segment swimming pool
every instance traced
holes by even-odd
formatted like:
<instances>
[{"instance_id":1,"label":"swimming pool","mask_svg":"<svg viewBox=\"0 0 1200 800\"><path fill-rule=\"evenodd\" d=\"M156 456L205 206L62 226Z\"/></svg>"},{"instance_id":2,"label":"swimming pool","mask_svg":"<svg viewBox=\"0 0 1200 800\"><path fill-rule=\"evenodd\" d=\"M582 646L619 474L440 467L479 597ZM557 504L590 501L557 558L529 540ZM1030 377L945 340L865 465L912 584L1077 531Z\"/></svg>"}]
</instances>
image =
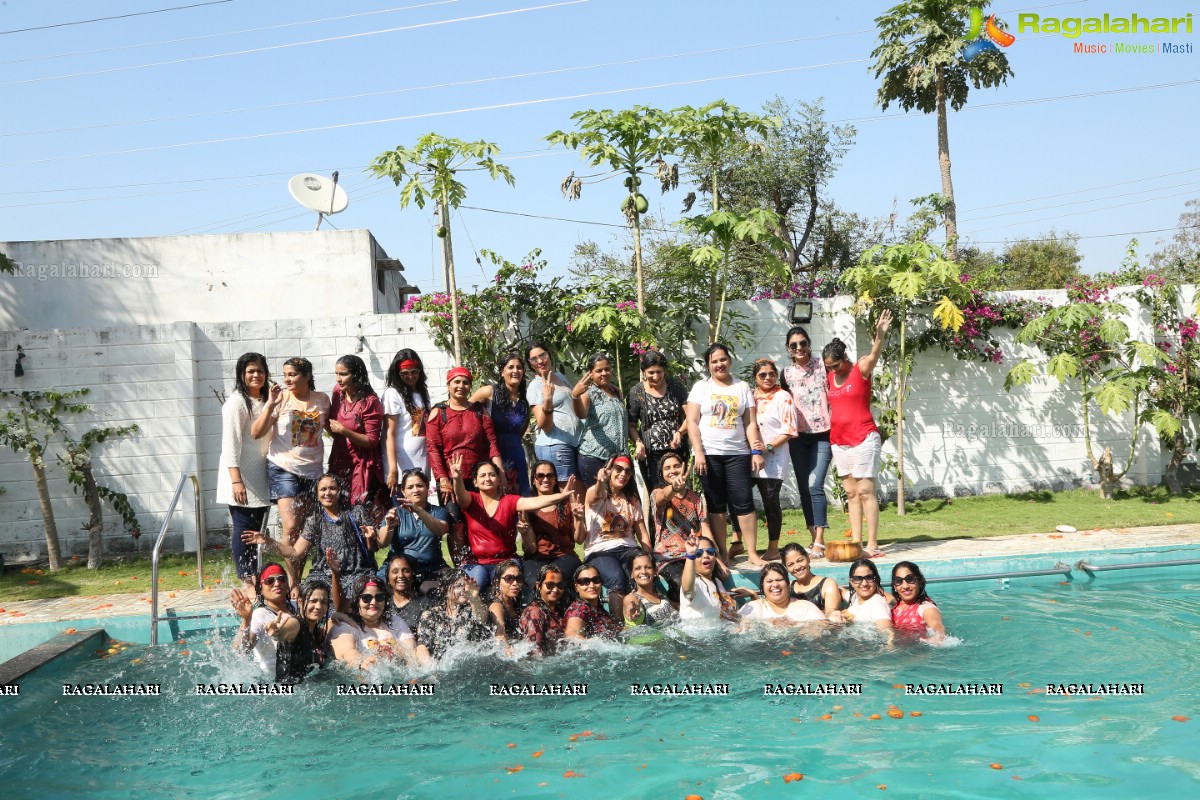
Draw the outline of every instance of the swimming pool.
<instances>
[{"instance_id":1,"label":"swimming pool","mask_svg":"<svg viewBox=\"0 0 1200 800\"><path fill-rule=\"evenodd\" d=\"M1200 574L1195 567L1108 574L1094 583L1053 578L930 587L959 643L946 649L907 644L890 650L865 634L804 638L792 633L677 637L652 646L605 645L540 664L503 661L481 653L462 654L439 676L433 697L337 697L335 675L300 686L295 697L196 697L195 683L254 682L253 670L229 656L218 632L146 653L140 645L110 658L51 664L22 683L21 696L1 698L0 765L7 797L58 797L83 791L97 797L497 797L771 798L794 791L857 796L1128 797L1194 790L1200 778L1194 723L1171 718L1194 715L1200 696ZM63 683L160 682L162 697L62 697ZM729 696L633 697L629 686L656 683L729 684ZM492 684L588 684L587 697L493 697ZM862 696L764 697L764 684L862 684ZM1144 695L1049 697L1047 683L1144 684ZM905 696L905 684L1003 684L1002 696ZM413 675L378 676L389 684Z\"/></svg>"}]
</instances>

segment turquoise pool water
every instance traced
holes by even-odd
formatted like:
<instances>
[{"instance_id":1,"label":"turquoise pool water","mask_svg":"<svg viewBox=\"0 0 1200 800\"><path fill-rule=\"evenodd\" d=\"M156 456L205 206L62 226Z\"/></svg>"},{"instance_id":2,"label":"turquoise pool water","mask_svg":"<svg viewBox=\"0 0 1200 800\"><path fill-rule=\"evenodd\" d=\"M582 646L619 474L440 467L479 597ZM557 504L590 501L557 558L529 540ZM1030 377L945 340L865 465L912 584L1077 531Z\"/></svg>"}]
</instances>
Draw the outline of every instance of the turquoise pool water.
<instances>
[{"instance_id":1,"label":"turquoise pool water","mask_svg":"<svg viewBox=\"0 0 1200 800\"><path fill-rule=\"evenodd\" d=\"M804 638L791 632L676 637L652 646L604 645L540 663L505 661L480 652L460 654L436 678L434 697L337 697L335 685L349 679L330 674L298 688L296 697L196 697L194 683L255 681L253 670L229 655L220 632L201 634L151 653L138 645L114 657L52 664L21 684L21 697L0 697L0 767L5 797L65 797L82 791L93 797L522 797L771 798L792 793L881 797L1134 797L1171 792L1192 794L1200 783L1200 752L1195 745L1200 679L1200 571L1193 567L1106 574L1093 584L1048 579L932 587L957 643L942 649L912 643L889 649L867 634ZM159 698L62 697L61 683L161 682ZM1054 683L1144 683L1144 696L1060 697L1027 693ZM588 683L589 696L553 698L488 696L490 683ZM764 683L862 683L861 697L763 697ZM893 685L907 683L1003 683L1003 696L911 697ZM632 697L630 683L728 683L729 697ZM382 682L431 677L398 674L375 677ZM886 715L892 704L905 712L900 720Z\"/></svg>"}]
</instances>

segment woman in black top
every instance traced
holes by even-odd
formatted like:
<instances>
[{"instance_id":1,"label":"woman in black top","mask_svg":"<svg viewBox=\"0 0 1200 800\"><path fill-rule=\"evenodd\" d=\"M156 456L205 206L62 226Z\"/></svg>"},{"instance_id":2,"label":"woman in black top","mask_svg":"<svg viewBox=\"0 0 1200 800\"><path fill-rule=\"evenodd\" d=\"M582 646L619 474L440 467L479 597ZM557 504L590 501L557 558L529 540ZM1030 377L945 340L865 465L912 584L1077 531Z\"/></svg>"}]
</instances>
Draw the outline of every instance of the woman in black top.
<instances>
[{"instance_id":1,"label":"woman in black top","mask_svg":"<svg viewBox=\"0 0 1200 800\"><path fill-rule=\"evenodd\" d=\"M667 376L667 360L659 351L649 351L642 356L640 364L644 379L630 390L627 403L631 441L635 443L636 453L647 486L654 486L658 480L658 462L666 452L678 453L686 462L687 450L686 421L683 406L687 402L688 390L680 381Z\"/></svg>"},{"instance_id":2,"label":"woman in black top","mask_svg":"<svg viewBox=\"0 0 1200 800\"><path fill-rule=\"evenodd\" d=\"M792 596L807 600L817 606L830 621L844 621L840 609L842 597L840 588L835 579L816 575L811 572L808 554L802 546L795 542L785 545L781 552L783 564L792 577L791 590Z\"/></svg>"},{"instance_id":3,"label":"woman in black top","mask_svg":"<svg viewBox=\"0 0 1200 800\"><path fill-rule=\"evenodd\" d=\"M330 653L328 636L333 623L330 614L331 586L323 581L310 579L301 586L299 606L300 618L298 628L283 633L277 641L276 660L276 682L283 684L298 684L315 668L324 667ZM287 632L294 635L289 639Z\"/></svg>"},{"instance_id":4,"label":"woman in black top","mask_svg":"<svg viewBox=\"0 0 1200 800\"><path fill-rule=\"evenodd\" d=\"M523 587L523 575L521 562L515 559L509 559L498 564L494 572L491 594L493 598L488 609L496 629L496 636L503 645L507 646L520 639L519 621L523 607L521 601L521 595Z\"/></svg>"}]
</instances>

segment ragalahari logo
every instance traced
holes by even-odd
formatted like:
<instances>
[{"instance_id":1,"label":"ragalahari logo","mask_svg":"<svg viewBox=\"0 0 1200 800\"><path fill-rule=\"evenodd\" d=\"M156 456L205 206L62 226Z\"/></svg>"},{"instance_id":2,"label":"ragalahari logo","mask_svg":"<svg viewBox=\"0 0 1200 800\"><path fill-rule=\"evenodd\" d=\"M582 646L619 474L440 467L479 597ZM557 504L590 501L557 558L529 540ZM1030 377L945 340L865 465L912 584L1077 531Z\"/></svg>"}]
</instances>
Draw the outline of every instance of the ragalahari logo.
<instances>
[{"instance_id":1,"label":"ragalahari logo","mask_svg":"<svg viewBox=\"0 0 1200 800\"><path fill-rule=\"evenodd\" d=\"M985 52L994 51L998 52L997 44L1001 47L1009 47L1015 40L1015 36L1003 30L998 26L996 16L991 14L984 23L981 7L971 7L970 12L970 25L967 38L970 42L963 51L964 60L969 63Z\"/></svg>"}]
</instances>

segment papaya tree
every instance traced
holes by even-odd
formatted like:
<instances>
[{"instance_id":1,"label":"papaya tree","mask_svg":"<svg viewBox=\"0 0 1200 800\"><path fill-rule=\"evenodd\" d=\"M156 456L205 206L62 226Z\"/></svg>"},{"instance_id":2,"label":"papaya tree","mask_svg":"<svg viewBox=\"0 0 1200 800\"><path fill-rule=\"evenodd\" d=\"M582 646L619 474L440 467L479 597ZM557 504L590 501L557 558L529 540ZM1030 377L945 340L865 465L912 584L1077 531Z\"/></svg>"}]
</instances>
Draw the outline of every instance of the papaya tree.
<instances>
[{"instance_id":1,"label":"papaya tree","mask_svg":"<svg viewBox=\"0 0 1200 800\"><path fill-rule=\"evenodd\" d=\"M839 282L844 290L856 298L856 312L868 314L873 319L880 310L890 309L899 326L899 337L894 370L877 371L877 377L892 379L894 393L894 406L887 415L893 423L897 442L898 483L897 488L897 514L905 515L904 406L917 350L909 340L909 330L916 317L928 314L932 323L957 332L963 325L964 315L960 307L970 299L970 292L963 286L958 265L946 258L941 248L925 241L917 240L887 246L879 245L868 249L862 256L857 266L846 271Z\"/></svg>"},{"instance_id":2,"label":"papaya tree","mask_svg":"<svg viewBox=\"0 0 1200 800\"><path fill-rule=\"evenodd\" d=\"M481 140L470 142L430 133L419 138L413 147L399 147L381 154L374 159L368 170L378 178L391 178L396 186L401 186L400 201L402 209L414 202L422 210L428 202L434 202L438 211L440 225L436 232L441 239L445 280L445 291L449 294L453 336L453 349L456 364L462 361L458 314L458 295L454 267L451 230L451 210L459 207L466 198L466 188L456 175L461 171L486 171L493 180L502 178L510 185L515 185L515 180L508 167L496 161L494 157L499 151L498 145Z\"/></svg>"},{"instance_id":3,"label":"papaya tree","mask_svg":"<svg viewBox=\"0 0 1200 800\"><path fill-rule=\"evenodd\" d=\"M733 248L740 243L763 246L759 258L764 280L769 283L781 282L788 274L786 266L776 255L784 246L776 233L779 221L777 215L765 208L753 207L741 213L722 204L722 177L736 151L759 151L751 137L761 137L781 124L778 119L745 112L721 99L699 108L685 106L672 110L667 117L669 128L676 141L677 151L695 172L700 190L710 199L710 214L684 219L685 227L709 240L709 244L695 249L692 255L692 262L706 269L709 276L709 343L715 342L719 337L728 288L729 264Z\"/></svg>"},{"instance_id":4,"label":"papaya tree","mask_svg":"<svg viewBox=\"0 0 1200 800\"><path fill-rule=\"evenodd\" d=\"M1028 322L1017 335L1016 342L1038 347L1049 358L1040 366L1025 358L1009 371L1004 385L1008 391L1030 382L1041 372L1072 388L1080 407L1087 458L1098 477L1103 496L1109 500L1134 461L1142 421L1151 421L1164 437L1175 423L1165 411L1146 418L1145 412L1157 361L1162 353L1154 344L1131 339L1129 323L1130 310L1125 303L1110 297L1112 284L1085 278L1067 287L1067 303L1049 310ZM1114 416L1132 412L1132 432L1123 468L1115 463L1110 447L1098 454L1093 446L1092 413L1093 404L1102 414Z\"/></svg>"},{"instance_id":5,"label":"papaya tree","mask_svg":"<svg viewBox=\"0 0 1200 800\"><path fill-rule=\"evenodd\" d=\"M993 46L969 61L963 55L968 42L968 23L972 8L981 9L989 5L989 0L903 0L875 20L879 33L876 47L873 52L875 79L881 79L876 102L885 110L895 101L906 112L915 108L925 114L936 113L938 160L942 186L941 194L946 200L941 209L945 226L947 258L956 260L958 238L948 132L947 106L958 112L966 103L970 88L993 88L1005 82L1013 73L1003 52Z\"/></svg>"},{"instance_id":6,"label":"papaya tree","mask_svg":"<svg viewBox=\"0 0 1200 800\"><path fill-rule=\"evenodd\" d=\"M570 118L578 124L575 131L556 130L545 138L553 145L561 145L580 152L581 157L592 167L607 165L612 171L580 176L572 172L562 183L560 188L568 201L578 199L584 183L607 178L614 173L624 176L625 195L620 206L623 215L634 234L633 254L638 314L645 314L645 285L641 233L641 218L648 210L650 204L640 189L643 176L649 175L652 167L664 193L678 186L678 167L664 160L675 151L675 141L672 135L667 115L661 110L639 105L622 111L590 110L577 112Z\"/></svg>"},{"instance_id":7,"label":"papaya tree","mask_svg":"<svg viewBox=\"0 0 1200 800\"><path fill-rule=\"evenodd\" d=\"M66 415L79 415L90 411L90 406L80 400L90 393L86 387L62 392L50 390L18 392L0 389L0 399L17 404L0 416L0 442L29 459L34 473L35 487L42 515L50 571L57 571L61 565L61 547L46 476L47 456L56 439L61 437L66 440L65 457L59 456L70 482L84 488L89 510L89 568L99 567L100 499L108 500L119 512L133 535L137 536L137 520L125 495L97 484L91 472L90 448L108 439L136 432L136 426L114 428L108 427L89 430L77 441L67 431ZM96 562L93 567L93 548Z\"/></svg>"}]
</instances>

